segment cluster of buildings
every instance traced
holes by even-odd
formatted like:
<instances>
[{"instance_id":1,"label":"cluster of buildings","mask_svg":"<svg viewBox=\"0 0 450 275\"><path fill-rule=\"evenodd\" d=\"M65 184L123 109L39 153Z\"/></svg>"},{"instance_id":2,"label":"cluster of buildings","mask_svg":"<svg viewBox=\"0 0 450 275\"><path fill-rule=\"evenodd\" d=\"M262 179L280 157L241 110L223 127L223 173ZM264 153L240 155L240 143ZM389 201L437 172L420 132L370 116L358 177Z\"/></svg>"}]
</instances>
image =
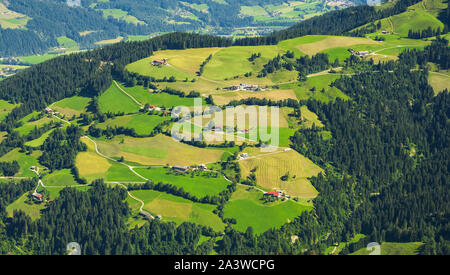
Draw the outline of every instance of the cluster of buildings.
<instances>
[{"instance_id":1,"label":"cluster of buildings","mask_svg":"<svg viewBox=\"0 0 450 275\"><path fill-rule=\"evenodd\" d=\"M207 170L207 168L205 164L201 164L199 165L190 167L188 166L182 166L176 165L171 167L172 170L176 172L185 173L189 172L191 170L195 171L196 170Z\"/></svg>"},{"instance_id":2,"label":"cluster of buildings","mask_svg":"<svg viewBox=\"0 0 450 275\"><path fill-rule=\"evenodd\" d=\"M245 83L241 83L240 85L235 85L228 87L224 88L225 90L242 91L257 91L261 90L258 85L254 85Z\"/></svg>"},{"instance_id":3,"label":"cluster of buildings","mask_svg":"<svg viewBox=\"0 0 450 275\"><path fill-rule=\"evenodd\" d=\"M277 191L266 192L265 191L264 196L266 196L274 198L278 198L283 197L289 199L290 197L290 196L286 194L281 190L277 190Z\"/></svg>"},{"instance_id":4,"label":"cluster of buildings","mask_svg":"<svg viewBox=\"0 0 450 275\"><path fill-rule=\"evenodd\" d=\"M45 112L48 114L52 115L56 115L60 113L58 112L57 112L52 109L47 107L46 109L45 107Z\"/></svg>"},{"instance_id":5,"label":"cluster of buildings","mask_svg":"<svg viewBox=\"0 0 450 275\"><path fill-rule=\"evenodd\" d=\"M369 55L371 53L368 51L355 51L352 49L347 50L353 55L360 57L364 57Z\"/></svg>"},{"instance_id":6,"label":"cluster of buildings","mask_svg":"<svg viewBox=\"0 0 450 275\"><path fill-rule=\"evenodd\" d=\"M239 155L238 158L239 160L248 159L249 158L249 154L247 153L243 153Z\"/></svg>"}]
</instances>

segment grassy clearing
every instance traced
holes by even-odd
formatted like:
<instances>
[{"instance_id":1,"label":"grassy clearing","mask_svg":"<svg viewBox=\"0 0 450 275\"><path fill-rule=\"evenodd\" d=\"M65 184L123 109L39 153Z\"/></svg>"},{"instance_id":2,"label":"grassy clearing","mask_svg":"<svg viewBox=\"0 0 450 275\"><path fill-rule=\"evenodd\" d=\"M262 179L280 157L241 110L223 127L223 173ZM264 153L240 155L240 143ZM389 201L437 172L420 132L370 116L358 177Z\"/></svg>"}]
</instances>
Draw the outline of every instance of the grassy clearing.
<instances>
[{"instance_id":1,"label":"grassy clearing","mask_svg":"<svg viewBox=\"0 0 450 275\"><path fill-rule=\"evenodd\" d=\"M91 99L91 98L86 97L75 96L67 98L66 98L60 101L56 102L51 105L52 106L50 107L59 112L67 117L72 117L73 115L78 116L82 113L86 111L86 108Z\"/></svg>"},{"instance_id":2,"label":"grassy clearing","mask_svg":"<svg viewBox=\"0 0 450 275\"><path fill-rule=\"evenodd\" d=\"M54 186L62 187L69 186L77 185L77 183L71 173L70 169L62 169L64 170L59 170L55 171L52 173L44 176L42 180L45 186L53 187Z\"/></svg>"},{"instance_id":3,"label":"grassy clearing","mask_svg":"<svg viewBox=\"0 0 450 275\"><path fill-rule=\"evenodd\" d=\"M165 193L149 190L140 190L136 191L131 191L132 195L144 201L144 209L154 215L161 215L163 221L172 221L178 224L185 222L191 222L210 227L217 231L223 231L225 227L220 218L211 212L215 209L214 205L195 203L191 201Z\"/></svg>"},{"instance_id":4,"label":"grassy clearing","mask_svg":"<svg viewBox=\"0 0 450 275\"><path fill-rule=\"evenodd\" d=\"M299 83L285 84L281 85L280 88L285 89L293 89L296 95L298 100L305 100L311 98L325 102L328 102L334 100L338 97L345 100L350 98L341 91L335 87L332 87L329 85L341 76L338 74L324 74L308 78L306 82L298 84ZM324 90L324 92L321 91Z\"/></svg>"},{"instance_id":5,"label":"grassy clearing","mask_svg":"<svg viewBox=\"0 0 450 275\"><path fill-rule=\"evenodd\" d=\"M381 244L381 255L416 255L420 252L418 251L423 244L423 243L419 242L401 243L394 243L386 242ZM364 248L361 249L352 253L350 254L352 255L368 255L372 252Z\"/></svg>"},{"instance_id":6,"label":"grassy clearing","mask_svg":"<svg viewBox=\"0 0 450 275\"><path fill-rule=\"evenodd\" d=\"M134 115L128 115L116 117L112 119L105 121L107 122L97 124L97 127L101 129L105 129L109 126L110 127L123 127L135 129L136 134L141 135L148 135L152 132L155 127L164 121L171 119L168 117L164 117L155 115L141 114L136 114Z\"/></svg>"},{"instance_id":7,"label":"grassy clearing","mask_svg":"<svg viewBox=\"0 0 450 275\"><path fill-rule=\"evenodd\" d=\"M29 134L34 128L38 127L38 128L53 121L58 121L53 117L51 117L45 116L40 119L33 121L30 122L29 120L36 116L39 113L35 112L30 115L26 117L21 120L20 121L24 124L13 131L17 131L20 135L25 136Z\"/></svg>"},{"instance_id":8,"label":"grassy clearing","mask_svg":"<svg viewBox=\"0 0 450 275\"><path fill-rule=\"evenodd\" d=\"M129 97L124 93L113 83L109 89L107 90L99 97L98 102L100 110L105 113L108 112L116 113L120 112L127 113L134 113L139 111L140 106L137 104Z\"/></svg>"},{"instance_id":9,"label":"grassy clearing","mask_svg":"<svg viewBox=\"0 0 450 275\"><path fill-rule=\"evenodd\" d=\"M62 37L58 37L57 40L60 45L61 46L65 48L69 51L76 51L80 49L79 45L73 40L65 36L60 36Z\"/></svg>"},{"instance_id":10,"label":"grassy clearing","mask_svg":"<svg viewBox=\"0 0 450 275\"><path fill-rule=\"evenodd\" d=\"M182 175L173 172L166 168L141 168L134 170L146 178L153 180L156 183L160 182L167 183L174 185L178 187L182 187L185 191L199 198L202 198L208 195L212 196L216 195L222 191L225 190L229 183L219 174L215 177L208 177L209 172L201 172L199 176L192 172L190 174Z\"/></svg>"},{"instance_id":11,"label":"grassy clearing","mask_svg":"<svg viewBox=\"0 0 450 275\"><path fill-rule=\"evenodd\" d=\"M151 138L116 137L110 141L97 141L100 152L108 156L120 158L122 155L127 161L146 165L190 165L214 162L218 162L225 151L221 150L203 149L181 143L176 141L170 137L159 135Z\"/></svg>"},{"instance_id":12,"label":"grassy clearing","mask_svg":"<svg viewBox=\"0 0 450 275\"><path fill-rule=\"evenodd\" d=\"M31 217L32 220L36 220L40 218L41 212L41 210L45 208L45 204L36 204L31 201L28 197L28 192L24 194L14 202L7 206L6 211L8 213L8 217L12 217L13 215L14 210L20 210L24 211L27 215Z\"/></svg>"},{"instance_id":13,"label":"grassy clearing","mask_svg":"<svg viewBox=\"0 0 450 275\"><path fill-rule=\"evenodd\" d=\"M19 105L15 104L12 104L4 100L0 100L0 121L2 121L9 113L13 109Z\"/></svg>"},{"instance_id":14,"label":"grassy clearing","mask_svg":"<svg viewBox=\"0 0 450 275\"><path fill-rule=\"evenodd\" d=\"M58 56L59 55L51 54L45 54L43 55L22 56L18 58L24 63L31 64L37 64L41 63Z\"/></svg>"},{"instance_id":15,"label":"grassy clearing","mask_svg":"<svg viewBox=\"0 0 450 275\"><path fill-rule=\"evenodd\" d=\"M76 159L76 166L79 171L80 177L85 178L89 183L96 179L104 178L108 181L140 182L143 180L137 176L125 166L119 163L108 160L102 157L96 153L94 145L90 140L86 138L82 138L82 140L88 147L88 151L79 153Z\"/></svg>"},{"instance_id":16,"label":"grassy clearing","mask_svg":"<svg viewBox=\"0 0 450 275\"><path fill-rule=\"evenodd\" d=\"M123 39L123 37L121 36L119 36L113 39L105 40L104 40L96 42L94 43L97 45L105 45L118 43L122 41Z\"/></svg>"},{"instance_id":17,"label":"grassy clearing","mask_svg":"<svg viewBox=\"0 0 450 275\"><path fill-rule=\"evenodd\" d=\"M284 224L291 221L296 217L300 216L301 212L311 210L313 206L306 204L301 204L290 200L283 202L277 202L268 204L264 204L261 200L263 193L255 190L250 190L246 187L238 186L238 188L224 208L224 218L236 218L237 224L232 226L236 229L244 232L250 226L252 227L255 233L260 234L272 228L279 228Z\"/></svg>"},{"instance_id":18,"label":"grassy clearing","mask_svg":"<svg viewBox=\"0 0 450 275\"><path fill-rule=\"evenodd\" d=\"M308 178L314 176L323 171L320 167L315 164L310 160L293 150L279 153L263 155L255 158L246 159L239 162L244 179L250 174L252 169L256 168L255 176L256 174L257 185L269 191L278 190L283 190L289 195L304 198L315 198L318 193L314 187L311 184ZM281 180L281 177L287 174L289 172L289 179L285 181Z\"/></svg>"},{"instance_id":19,"label":"grassy clearing","mask_svg":"<svg viewBox=\"0 0 450 275\"><path fill-rule=\"evenodd\" d=\"M129 13L125 11L120 9L98 9L103 12L103 17L107 18L110 17L124 21L129 23L136 24L146 24L145 22L140 20L133 16L127 14Z\"/></svg>"},{"instance_id":20,"label":"grassy clearing","mask_svg":"<svg viewBox=\"0 0 450 275\"><path fill-rule=\"evenodd\" d=\"M450 89L450 76L447 76L438 74L431 72L430 71L429 78L429 84L432 86L436 96L437 94L445 89Z\"/></svg>"},{"instance_id":21,"label":"grassy clearing","mask_svg":"<svg viewBox=\"0 0 450 275\"><path fill-rule=\"evenodd\" d=\"M19 28L24 29L27 27L25 27L27 23L31 18L27 16L8 9L4 4L0 2L0 27L4 29L17 29Z\"/></svg>"},{"instance_id":22,"label":"grassy clearing","mask_svg":"<svg viewBox=\"0 0 450 275\"><path fill-rule=\"evenodd\" d=\"M42 135L38 138L34 140L26 142L25 145L28 146L36 148L40 147L45 141L48 137L55 129L56 128L53 128Z\"/></svg>"},{"instance_id":23,"label":"grassy clearing","mask_svg":"<svg viewBox=\"0 0 450 275\"><path fill-rule=\"evenodd\" d=\"M39 156L43 153L41 151L35 150L32 154L28 155L25 153L21 153L19 148L17 148L13 150L4 155L0 158L0 162L11 162L15 160L19 163L20 167L20 168L19 172L14 176L19 177L36 177L36 174L32 171L30 169L31 166L40 166L38 160Z\"/></svg>"}]
</instances>

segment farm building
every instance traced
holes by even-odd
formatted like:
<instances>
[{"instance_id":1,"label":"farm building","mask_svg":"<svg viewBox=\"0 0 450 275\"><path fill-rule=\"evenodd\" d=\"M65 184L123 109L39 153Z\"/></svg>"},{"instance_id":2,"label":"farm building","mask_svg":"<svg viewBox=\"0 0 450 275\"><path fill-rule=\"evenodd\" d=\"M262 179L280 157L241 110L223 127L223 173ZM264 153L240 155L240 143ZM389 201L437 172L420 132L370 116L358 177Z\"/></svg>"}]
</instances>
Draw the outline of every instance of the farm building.
<instances>
[{"instance_id":1,"label":"farm building","mask_svg":"<svg viewBox=\"0 0 450 275\"><path fill-rule=\"evenodd\" d=\"M33 197L40 202L44 201L43 200L43 195L39 193L35 192L32 194Z\"/></svg>"},{"instance_id":2,"label":"farm building","mask_svg":"<svg viewBox=\"0 0 450 275\"><path fill-rule=\"evenodd\" d=\"M173 165L172 170L179 172L185 172L189 171L189 167L185 166L174 166Z\"/></svg>"},{"instance_id":3,"label":"farm building","mask_svg":"<svg viewBox=\"0 0 450 275\"><path fill-rule=\"evenodd\" d=\"M268 192L264 193L264 195L273 197L277 198L280 197L280 193L278 192Z\"/></svg>"},{"instance_id":4,"label":"farm building","mask_svg":"<svg viewBox=\"0 0 450 275\"><path fill-rule=\"evenodd\" d=\"M239 154L239 159L245 159L249 158L249 154L248 153L244 153L240 155Z\"/></svg>"},{"instance_id":5,"label":"farm building","mask_svg":"<svg viewBox=\"0 0 450 275\"><path fill-rule=\"evenodd\" d=\"M146 218L152 219L153 217L151 214L145 211L140 211L139 214L140 215Z\"/></svg>"},{"instance_id":6,"label":"farm building","mask_svg":"<svg viewBox=\"0 0 450 275\"><path fill-rule=\"evenodd\" d=\"M167 60L165 57L164 59L160 60L162 59L154 59L152 63L153 66L166 65L167 65Z\"/></svg>"}]
</instances>

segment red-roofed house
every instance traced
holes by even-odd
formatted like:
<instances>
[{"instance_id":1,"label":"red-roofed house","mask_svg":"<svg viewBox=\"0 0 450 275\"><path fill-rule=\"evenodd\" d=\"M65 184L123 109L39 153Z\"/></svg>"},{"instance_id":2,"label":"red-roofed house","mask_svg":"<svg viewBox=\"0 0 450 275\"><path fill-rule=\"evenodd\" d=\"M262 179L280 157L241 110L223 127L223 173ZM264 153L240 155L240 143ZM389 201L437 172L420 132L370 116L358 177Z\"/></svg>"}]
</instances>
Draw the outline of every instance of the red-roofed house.
<instances>
[{"instance_id":1,"label":"red-roofed house","mask_svg":"<svg viewBox=\"0 0 450 275\"><path fill-rule=\"evenodd\" d=\"M268 192L264 194L270 196L274 197L278 197L281 195L277 192Z\"/></svg>"},{"instance_id":2,"label":"red-roofed house","mask_svg":"<svg viewBox=\"0 0 450 275\"><path fill-rule=\"evenodd\" d=\"M153 66L163 65L167 65L167 59L161 59L163 60L158 59L154 59L152 63Z\"/></svg>"}]
</instances>

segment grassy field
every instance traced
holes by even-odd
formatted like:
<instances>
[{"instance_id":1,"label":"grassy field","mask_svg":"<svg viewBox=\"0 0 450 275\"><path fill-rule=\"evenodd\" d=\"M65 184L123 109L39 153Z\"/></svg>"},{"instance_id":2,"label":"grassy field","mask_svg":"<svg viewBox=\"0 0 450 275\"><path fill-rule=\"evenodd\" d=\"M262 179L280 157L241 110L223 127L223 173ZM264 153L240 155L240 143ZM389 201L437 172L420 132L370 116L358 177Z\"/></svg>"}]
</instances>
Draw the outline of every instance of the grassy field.
<instances>
[{"instance_id":1,"label":"grassy field","mask_svg":"<svg viewBox=\"0 0 450 275\"><path fill-rule=\"evenodd\" d=\"M50 117L46 116L46 115L39 119L34 121L29 121L33 118L36 117L39 113L40 112L35 112L31 114L20 120L20 121L24 124L13 131L17 131L19 134L24 136L29 134L34 128L38 127L38 128L53 121L54 122L58 121L53 117Z\"/></svg>"},{"instance_id":2,"label":"grassy field","mask_svg":"<svg viewBox=\"0 0 450 275\"><path fill-rule=\"evenodd\" d=\"M152 168L143 168L135 169L135 171L146 178L153 180L156 183L160 182L167 183L174 185L178 187L182 187L185 191L199 198L202 198L208 195L212 196L216 195L222 191L225 190L229 183L219 174L215 177L212 176L210 177L207 176L209 172L201 172L198 174L191 172L190 174L182 175L171 172L170 169L157 167Z\"/></svg>"},{"instance_id":3,"label":"grassy field","mask_svg":"<svg viewBox=\"0 0 450 275\"><path fill-rule=\"evenodd\" d=\"M106 122L97 124L97 127L101 129L105 129L109 126L110 127L123 127L135 129L135 132L139 135L149 135L157 125L165 121L170 119L170 117L164 117L155 115L141 114L136 114L132 115L128 115L116 117L112 119L107 120Z\"/></svg>"},{"instance_id":4,"label":"grassy field","mask_svg":"<svg viewBox=\"0 0 450 275\"><path fill-rule=\"evenodd\" d=\"M30 155L25 154L27 153L21 153L19 148L17 148L13 150L4 155L0 158L0 162L11 162L15 160L19 163L20 167L20 168L19 172L14 176L19 177L34 177L37 175L32 171L30 169L31 166L40 166L38 162L38 159L42 152L37 150L33 151L34 152Z\"/></svg>"},{"instance_id":5,"label":"grassy field","mask_svg":"<svg viewBox=\"0 0 450 275\"><path fill-rule=\"evenodd\" d=\"M213 99L215 104L220 106L225 105L234 100L239 100L249 98L258 98L262 99L264 98L276 101L288 99L297 99L296 95L293 89L282 89L278 90L274 90L257 92L242 91L226 92L218 92L213 94Z\"/></svg>"},{"instance_id":6,"label":"grassy field","mask_svg":"<svg viewBox=\"0 0 450 275\"><path fill-rule=\"evenodd\" d=\"M4 119L9 113L12 109L16 107L18 105L12 104L4 100L0 100L0 121Z\"/></svg>"},{"instance_id":7,"label":"grassy field","mask_svg":"<svg viewBox=\"0 0 450 275\"><path fill-rule=\"evenodd\" d=\"M86 111L86 108L91 99L91 98L86 97L75 96L67 98L66 98L60 101L53 103L50 107L55 110L59 112L69 118L73 116L73 115L78 116L82 113Z\"/></svg>"},{"instance_id":8,"label":"grassy field","mask_svg":"<svg viewBox=\"0 0 450 275\"><path fill-rule=\"evenodd\" d=\"M124 86L123 84L119 84L122 89L123 89L132 96L139 102L143 104L147 104L154 105L160 107L164 107L171 108L177 106L194 106L194 98L180 97L176 95L172 95L167 93L158 93L150 91L142 86L128 87Z\"/></svg>"},{"instance_id":9,"label":"grassy field","mask_svg":"<svg viewBox=\"0 0 450 275\"><path fill-rule=\"evenodd\" d=\"M231 47L225 48L215 54L209 63L205 67L203 77L214 80L223 80L226 78L231 78L238 75L243 75L248 72L256 72L262 69L262 66L282 52L277 46L253 46L249 47ZM256 59L253 63L248 60L253 53L261 53L261 57Z\"/></svg>"},{"instance_id":10,"label":"grassy field","mask_svg":"<svg viewBox=\"0 0 450 275\"><path fill-rule=\"evenodd\" d=\"M325 102L328 102L334 100L338 97L342 99L348 99L350 98L337 88L336 87L332 87L329 85L341 76L338 74L324 74L311 77L309 77L306 82L298 84L299 83L284 84L279 87L282 89L292 89L295 93L298 100L305 100L311 98ZM324 90L324 92L321 91Z\"/></svg>"},{"instance_id":11,"label":"grassy field","mask_svg":"<svg viewBox=\"0 0 450 275\"><path fill-rule=\"evenodd\" d=\"M70 169L65 169L61 170L58 170L53 172L53 173L45 175L42 179L43 182L46 187L56 187L54 186L63 187L68 186L77 185L77 183L71 173Z\"/></svg>"},{"instance_id":12,"label":"grassy field","mask_svg":"<svg viewBox=\"0 0 450 275\"><path fill-rule=\"evenodd\" d=\"M55 129L56 128L54 128L50 130L41 135L42 136L38 138L27 142L26 141L25 145L28 146L36 148L40 147L45 141L48 137Z\"/></svg>"},{"instance_id":13,"label":"grassy field","mask_svg":"<svg viewBox=\"0 0 450 275\"><path fill-rule=\"evenodd\" d=\"M127 167L119 163L108 160L102 157L96 153L94 145L90 140L86 138L81 139L88 147L88 151L79 153L76 158L76 167L78 168L79 172L81 178L85 178L89 183L96 179L102 178L111 181L138 182L142 182L143 180L130 171Z\"/></svg>"},{"instance_id":14,"label":"grassy field","mask_svg":"<svg viewBox=\"0 0 450 275\"><path fill-rule=\"evenodd\" d=\"M124 21L129 23L136 24L146 24L145 22L141 21L135 17L127 14L129 13L125 11L120 9L98 9L103 12L103 17L107 18L110 17Z\"/></svg>"},{"instance_id":15,"label":"grassy field","mask_svg":"<svg viewBox=\"0 0 450 275\"><path fill-rule=\"evenodd\" d=\"M1 1L0 3L0 27L4 29L26 29L26 25L27 23L31 18L27 16L8 9Z\"/></svg>"},{"instance_id":16,"label":"grassy field","mask_svg":"<svg viewBox=\"0 0 450 275\"><path fill-rule=\"evenodd\" d=\"M241 169L242 176L245 178L250 174L252 169L257 168L255 173L256 177L257 185L269 191L278 190L283 190L289 195L304 198L315 198L318 194L316 190L311 184L308 178L316 175L323 170L310 160L293 150L284 152L264 155L253 158L246 159L239 162ZM285 181L281 180L281 177L288 173L290 178Z\"/></svg>"},{"instance_id":17,"label":"grassy field","mask_svg":"<svg viewBox=\"0 0 450 275\"><path fill-rule=\"evenodd\" d=\"M121 112L126 113L130 113L139 112L140 106L124 93L113 83L109 89L107 90L99 97L98 102L100 110L105 113L108 112L116 113Z\"/></svg>"},{"instance_id":18,"label":"grassy field","mask_svg":"<svg viewBox=\"0 0 450 275\"><path fill-rule=\"evenodd\" d=\"M298 203L291 200L267 204L264 204L261 200L263 193L255 190L250 190L246 187L238 186L238 188L224 208L224 218L236 218L237 224L232 226L243 233L250 226L252 227L255 233L260 234L272 228L279 228L284 224L291 221L296 217L300 216L302 212L312 209L311 205Z\"/></svg>"},{"instance_id":19,"label":"grassy field","mask_svg":"<svg viewBox=\"0 0 450 275\"><path fill-rule=\"evenodd\" d=\"M78 44L73 40L65 36L60 36L62 37L58 37L57 40L60 45L61 46L67 49L65 50L67 51L78 51L80 48Z\"/></svg>"},{"instance_id":20,"label":"grassy field","mask_svg":"<svg viewBox=\"0 0 450 275\"><path fill-rule=\"evenodd\" d=\"M381 244L381 255L417 255L418 253L418 249L424 244L419 242L401 243L394 243L386 242ZM370 251L365 248L363 248L353 253L350 254L352 255L369 255Z\"/></svg>"},{"instance_id":21,"label":"grassy field","mask_svg":"<svg viewBox=\"0 0 450 275\"><path fill-rule=\"evenodd\" d=\"M450 76L447 76L430 72L429 77L429 84L432 86L435 93L436 94L437 94L445 89L450 89Z\"/></svg>"},{"instance_id":22,"label":"grassy field","mask_svg":"<svg viewBox=\"0 0 450 275\"><path fill-rule=\"evenodd\" d=\"M176 141L170 137L162 135L158 135L151 138L116 137L109 141L97 141L100 152L108 156L120 158L122 156L129 162L138 163L144 165L190 165L214 162L219 161L225 152L224 150L203 149L184 144Z\"/></svg>"},{"instance_id":23,"label":"grassy field","mask_svg":"<svg viewBox=\"0 0 450 275\"><path fill-rule=\"evenodd\" d=\"M126 68L130 71L137 72L143 75L152 76L156 78L160 78L173 76L180 81L186 78L193 79L200 68L200 66L209 55L213 55L222 49L220 48L201 48L200 49L170 50L156 51L153 56L146 58L130 64ZM151 62L155 59L164 59L164 57L168 59L169 66L152 66Z\"/></svg>"},{"instance_id":24,"label":"grassy field","mask_svg":"<svg viewBox=\"0 0 450 275\"><path fill-rule=\"evenodd\" d=\"M45 204L35 204L29 200L28 196L28 192L24 194L18 199L9 205L7 206L6 211L8 213L8 217L12 217L13 215L14 210L21 210L25 212L32 220L38 220L41 214L41 210L45 208Z\"/></svg>"},{"instance_id":25,"label":"grassy field","mask_svg":"<svg viewBox=\"0 0 450 275\"><path fill-rule=\"evenodd\" d=\"M215 209L214 205L195 203L191 201L165 193L149 190L140 190L136 191L131 191L132 195L144 201L144 209L154 215L162 215L162 221L173 221L179 224L183 222L191 222L210 227L217 231L223 231L225 227L219 217L211 212Z\"/></svg>"},{"instance_id":26,"label":"grassy field","mask_svg":"<svg viewBox=\"0 0 450 275\"><path fill-rule=\"evenodd\" d=\"M300 44L295 47L302 52L309 55L313 55L328 49L340 47L346 47L348 48L355 45L362 45L360 44L369 45L377 45L382 43L365 38L350 37L336 36L326 36L324 39L323 36L319 36L315 42L305 43Z\"/></svg>"}]
</instances>

